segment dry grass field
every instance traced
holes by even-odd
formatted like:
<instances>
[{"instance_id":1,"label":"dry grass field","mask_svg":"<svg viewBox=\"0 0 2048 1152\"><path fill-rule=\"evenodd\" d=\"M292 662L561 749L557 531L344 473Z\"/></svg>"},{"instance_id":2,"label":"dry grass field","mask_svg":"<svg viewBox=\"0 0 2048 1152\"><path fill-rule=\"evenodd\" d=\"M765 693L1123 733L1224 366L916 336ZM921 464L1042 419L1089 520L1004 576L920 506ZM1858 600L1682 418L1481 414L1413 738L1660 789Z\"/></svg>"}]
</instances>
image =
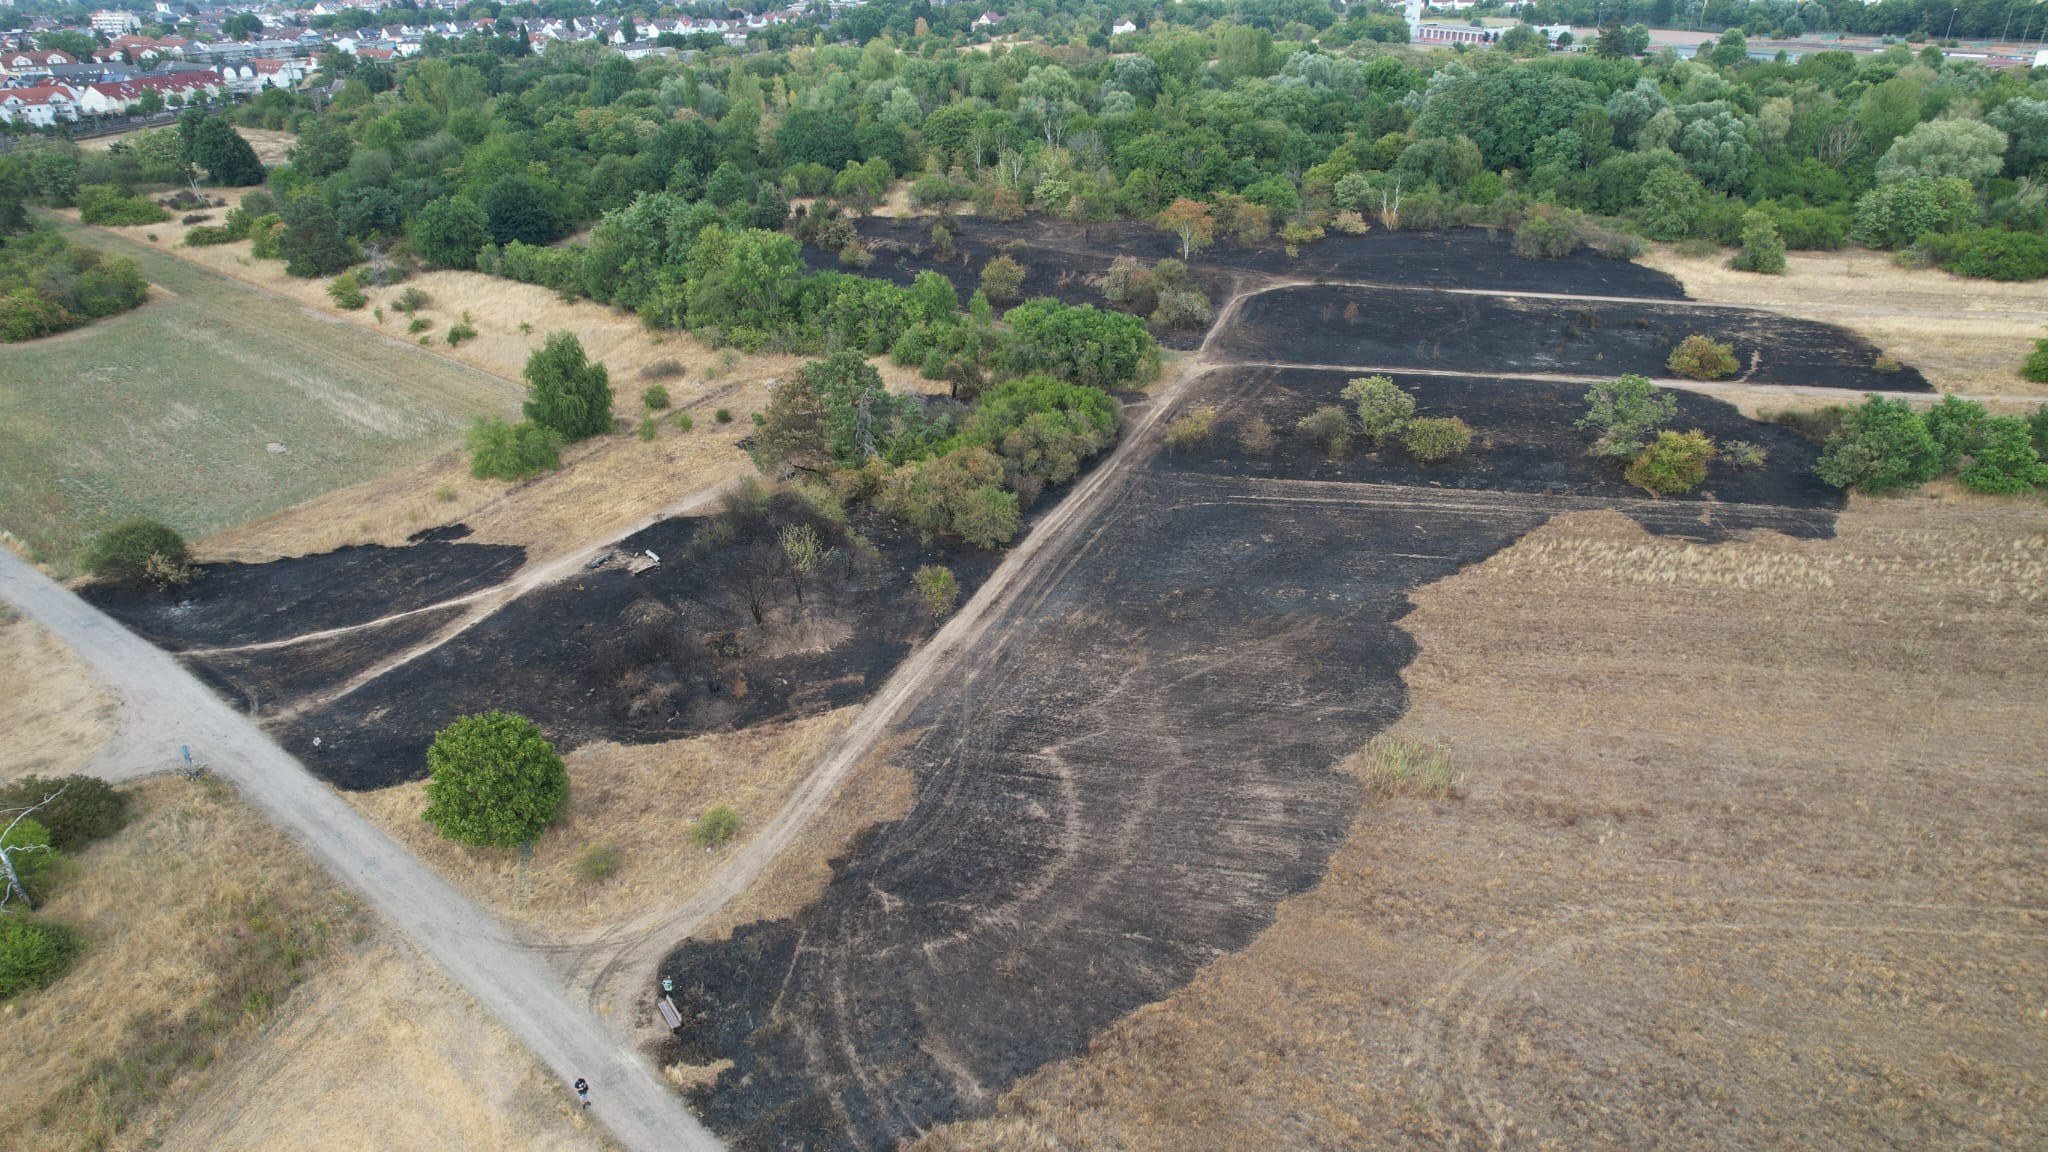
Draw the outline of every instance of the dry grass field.
<instances>
[{"instance_id":1,"label":"dry grass field","mask_svg":"<svg viewBox=\"0 0 2048 1152\"><path fill-rule=\"evenodd\" d=\"M523 866L513 852L468 848L445 840L419 817L425 805L424 783L340 795L420 858L501 919L527 927L554 943L675 904L776 813L810 767L848 725L858 709L850 707L796 720L658 744L632 745L601 743L578 748L566 757L571 783L566 817L541 836ZM699 815L723 804L741 815L742 829L726 848L710 851L691 842L690 829ZM616 872L590 880L578 875L578 861L594 847L618 852Z\"/></svg>"},{"instance_id":2,"label":"dry grass field","mask_svg":"<svg viewBox=\"0 0 2048 1152\"><path fill-rule=\"evenodd\" d=\"M112 732L115 706L70 648L39 625L20 616L12 607L0 602L0 672L7 677L8 687L0 696L0 783L25 775L59 776L75 772L89 761Z\"/></svg>"},{"instance_id":3,"label":"dry grass field","mask_svg":"<svg viewBox=\"0 0 2048 1152\"><path fill-rule=\"evenodd\" d=\"M43 913L79 929L90 948L71 973L49 989L20 995L0 1009L8 1044L0 1047L0 1146L27 1152L80 1148L437 1150L455 1148L599 1149L605 1146L567 1096L524 1050L410 947L368 916L303 853L217 782L160 777L127 786L133 821L121 833L78 852Z\"/></svg>"},{"instance_id":4,"label":"dry grass field","mask_svg":"<svg viewBox=\"0 0 2048 1152\"><path fill-rule=\"evenodd\" d=\"M1937 270L1913 271L1897 268L1885 254L1861 250L1789 253L1784 276L1761 276L1728 269L1724 256L1701 258L1679 256L1668 246L1659 246L1640 262L1676 276L1695 299L1773 309L1791 316L1838 324L1860 334L1903 362L1920 369L1939 390L1969 394L2023 397L2048 397L2048 387L2020 377L2018 368L2036 340L2048 335L2048 282L2012 283L1965 279Z\"/></svg>"},{"instance_id":5,"label":"dry grass field","mask_svg":"<svg viewBox=\"0 0 2048 1152\"><path fill-rule=\"evenodd\" d=\"M919 1149L1241 1149L2042 1148L2048 1135L2048 776L2037 750L2048 746L2048 513L2038 504L1931 496L1853 502L1832 541L1769 535L1711 547L1652 537L1613 512L1564 516L1491 559L1417 593L1404 627L1420 641L1402 733L1450 743L1464 778L1457 798L1371 795L1317 889L1286 903L1258 942L1098 1037L1089 1056L1049 1066L1006 1093L992 1118L936 1130Z\"/></svg>"}]
</instances>

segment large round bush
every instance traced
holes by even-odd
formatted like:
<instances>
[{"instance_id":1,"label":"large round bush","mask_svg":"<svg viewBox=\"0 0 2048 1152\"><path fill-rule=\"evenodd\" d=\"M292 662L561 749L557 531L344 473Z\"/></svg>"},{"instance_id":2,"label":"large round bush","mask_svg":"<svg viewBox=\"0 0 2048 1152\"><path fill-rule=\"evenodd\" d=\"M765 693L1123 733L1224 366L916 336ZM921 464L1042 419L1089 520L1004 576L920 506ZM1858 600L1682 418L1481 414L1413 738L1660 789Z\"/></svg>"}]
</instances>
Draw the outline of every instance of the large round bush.
<instances>
[{"instance_id":1,"label":"large round bush","mask_svg":"<svg viewBox=\"0 0 2048 1152\"><path fill-rule=\"evenodd\" d=\"M475 846L507 848L531 842L556 819L567 796L568 782L565 763L535 723L517 714L494 711L460 719L438 734L428 753L429 779L425 787L429 803L422 816L447 838Z\"/></svg>"},{"instance_id":2,"label":"large round bush","mask_svg":"<svg viewBox=\"0 0 2048 1152\"><path fill-rule=\"evenodd\" d=\"M121 524L100 536L88 553L87 566L99 581L132 586L142 586L160 580L160 574L182 569L190 560L189 546L175 530L153 520L135 519ZM152 564L152 556L159 562Z\"/></svg>"},{"instance_id":3,"label":"large round bush","mask_svg":"<svg viewBox=\"0 0 2048 1152\"><path fill-rule=\"evenodd\" d=\"M8 999L22 991L48 987L63 975L83 950L83 941L63 925L14 913L0 913L0 1000Z\"/></svg>"}]
</instances>

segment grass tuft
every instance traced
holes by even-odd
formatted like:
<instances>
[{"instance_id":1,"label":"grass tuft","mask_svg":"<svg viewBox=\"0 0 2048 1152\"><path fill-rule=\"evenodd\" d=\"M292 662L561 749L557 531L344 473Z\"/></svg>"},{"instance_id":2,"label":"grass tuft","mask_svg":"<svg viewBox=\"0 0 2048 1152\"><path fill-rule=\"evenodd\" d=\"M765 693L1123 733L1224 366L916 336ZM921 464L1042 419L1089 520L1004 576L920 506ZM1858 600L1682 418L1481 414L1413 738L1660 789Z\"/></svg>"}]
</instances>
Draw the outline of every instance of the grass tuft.
<instances>
[{"instance_id":1,"label":"grass tuft","mask_svg":"<svg viewBox=\"0 0 2048 1152\"><path fill-rule=\"evenodd\" d=\"M1457 799L1463 797L1463 772L1456 766L1449 742L1432 742L1391 734L1380 734L1348 760L1345 767L1357 777L1369 795L1381 797L1409 796L1430 799Z\"/></svg>"}]
</instances>

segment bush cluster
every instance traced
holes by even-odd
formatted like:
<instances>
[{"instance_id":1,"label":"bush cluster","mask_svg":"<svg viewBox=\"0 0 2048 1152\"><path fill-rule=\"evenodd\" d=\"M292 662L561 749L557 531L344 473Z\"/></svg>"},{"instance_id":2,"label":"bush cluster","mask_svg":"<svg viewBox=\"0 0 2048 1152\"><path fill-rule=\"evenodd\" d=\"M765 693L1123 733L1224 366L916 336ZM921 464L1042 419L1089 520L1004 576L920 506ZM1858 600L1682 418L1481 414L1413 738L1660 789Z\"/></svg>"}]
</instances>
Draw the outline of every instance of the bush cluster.
<instances>
[{"instance_id":1,"label":"bush cluster","mask_svg":"<svg viewBox=\"0 0 2048 1152\"><path fill-rule=\"evenodd\" d=\"M179 533L163 524L145 519L134 519L120 524L99 536L87 552L86 565L97 580L113 585L166 588L181 586L192 578L189 547Z\"/></svg>"},{"instance_id":2,"label":"bush cluster","mask_svg":"<svg viewBox=\"0 0 2048 1152\"><path fill-rule=\"evenodd\" d=\"M0 244L0 342L17 342L57 333L137 307L147 299L148 287L133 259L104 257L98 249L71 244L54 230L38 229L10 237Z\"/></svg>"},{"instance_id":3,"label":"bush cluster","mask_svg":"<svg viewBox=\"0 0 2048 1152\"><path fill-rule=\"evenodd\" d=\"M464 445L471 455L471 474L478 479L523 480L559 468L562 437L552 429L527 421L510 424L498 417L481 417L472 425Z\"/></svg>"},{"instance_id":4,"label":"bush cluster","mask_svg":"<svg viewBox=\"0 0 2048 1152\"><path fill-rule=\"evenodd\" d=\"M1981 404L1951 396L1923 414L1906 401L1870 395L1863 404L1845 411L1838 429L1829 436L1815 470L1828 484L1872 494L1916 487L1953 470L1964 487L1988 494L2020 494L2048 483L2048 465L2043 464L2042 451L2048 447L2048 405L2030 419L2014 416L1991 417Z\"/></svg>"}]
</instances>

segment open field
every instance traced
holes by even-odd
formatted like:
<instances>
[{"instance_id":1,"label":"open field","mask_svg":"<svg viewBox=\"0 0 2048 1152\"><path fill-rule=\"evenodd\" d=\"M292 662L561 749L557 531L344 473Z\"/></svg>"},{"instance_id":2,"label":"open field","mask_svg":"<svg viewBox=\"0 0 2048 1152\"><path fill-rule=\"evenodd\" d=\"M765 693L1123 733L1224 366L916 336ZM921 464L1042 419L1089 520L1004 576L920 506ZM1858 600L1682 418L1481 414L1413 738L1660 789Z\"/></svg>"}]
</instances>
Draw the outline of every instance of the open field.
<instances>
[{"instance_id":1,"label":"open field","mask_svg":"<svg viewBox=\"0 0 2048 1152\"><path fill-rule=\"evenodd\" d=\"M126 829L81 851L43 913L78 928L90 943L83 960L53 988L21 995L4 1007L9 1042L0 1052L0 1141L17 1150L172 1148L434 1149L503 1146L509 1136L523 1147L593 1150L607 1146L534 1060L407 945L353 907L350 896L221 784L160 777L126 787L133 819Z\"/></svg>"},{"instance_id":2,"label":"open field","mask_svg":"<svg viewBox=\"0 0 2048 1152\"><path fill-rule=\"evenodd\" d=\"M1643 261L1676 277L1694 298L1764 308L1847 328L1898 359L1917 368L1940 390L1987 396L2045 397L2048 387L2021 378L2018 368L2037 339L2048 335L2048 282L2007 283L1959 278L1937 270L1908 271L1894 266L1885 254L1858 250L1789 254L1785 276L1760 276L1727 269L1724 257L1690 258L1660 246Z\"/></svg>"},{"instance_id":3,"label":"open field","mask_svg":"<svg viewBox=\"0 0 2048 1152\"><path fill-rule=\"evenodd\" d=\"M59 228L112 254L135 257L153 286L151 304L73 332L10 348L0 402L0 515L6 528L25 541L37 559L69 572L88 537L125 516L152 515L196 538L237 525L337 487L407 465L443 448L475 414L516 411L517 391L506 382L336 325L310 322L304 311L149 248L59 221Z\"/></svg>"},{"instance_id":4,"label":"open field","mask_svg":"<svg viewBox=\"0 0 2048 1152\"><path fill-rule=\"evenodd\" d=\"M1255 945L1213 964L1183 990L1120 1021L1080 1056L1018 1083L986 1120L935 1131L919 1149L1505 1148L1509 1149L2035 1147L2048 1140L2047 917L2043 766L2025 751L2048 743L2039 697L2048 624L2048 516L2037 507L1910 498L1853 503L1830 540L1768 534L1707 547L1654 538L1612 512L1564 516L1484 563L1418 591L1402 627L1418 644L1402 731L1453 745L1465 798L1369 801L1357 814L1319 887L1285 904Z\"/></svg>"},{"instance_id":5,"label":"open field","mask_svg":"<svg viewBox=\"0 0 2048 1152\"><path fill-rule=\"evenodd\" d=\"M23 775L60 776L75 772L93 757L114 727L114 705L71 650L39 625L20 616L8 605L0 604L0 669L8 677L9 689L0 695L0 732L7 736L0 744L0 784Z\"/></svg>"}]
</instances>

